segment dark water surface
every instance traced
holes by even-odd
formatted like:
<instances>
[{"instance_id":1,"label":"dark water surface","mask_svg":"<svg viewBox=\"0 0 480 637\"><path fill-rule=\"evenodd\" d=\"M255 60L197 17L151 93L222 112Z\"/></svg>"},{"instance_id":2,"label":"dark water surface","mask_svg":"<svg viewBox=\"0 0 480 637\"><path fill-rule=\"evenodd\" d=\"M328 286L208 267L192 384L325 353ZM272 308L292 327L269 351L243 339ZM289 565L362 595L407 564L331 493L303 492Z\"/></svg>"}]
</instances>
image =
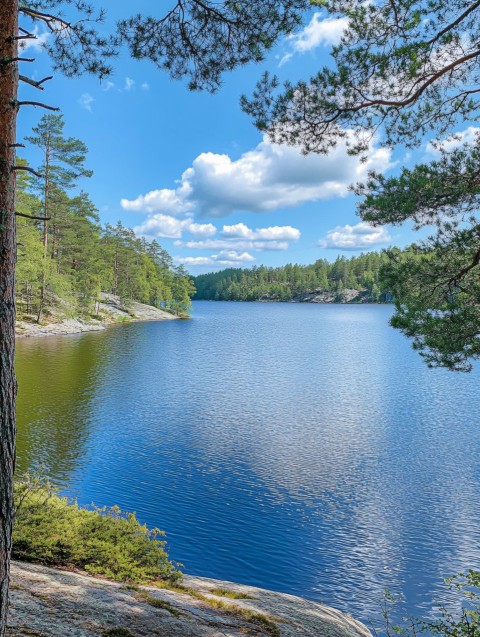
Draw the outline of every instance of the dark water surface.
<instances>
[{"instance_id":1,"label":"dark water surface","mask_svg":"<svg viewBox=\"0 0 480 637\"><path fill-rule=\"evenodd\" d=\"M77 496L81 503L114 504L137 512L143 522L166 529L172 557L184 563L186 572L263 586L320 600L365 619L377 613L386 587L404 593L408 609L417 614L442 593L441 578L470 567L480 568L480 406L478 370L468 375L427 369L405 339L387 325L391 307L196 302L192 320L123 325L101 333L19 341L17 360L19 383L19 470L41 466L66 493Z\"/></svg>"}]
</instances>

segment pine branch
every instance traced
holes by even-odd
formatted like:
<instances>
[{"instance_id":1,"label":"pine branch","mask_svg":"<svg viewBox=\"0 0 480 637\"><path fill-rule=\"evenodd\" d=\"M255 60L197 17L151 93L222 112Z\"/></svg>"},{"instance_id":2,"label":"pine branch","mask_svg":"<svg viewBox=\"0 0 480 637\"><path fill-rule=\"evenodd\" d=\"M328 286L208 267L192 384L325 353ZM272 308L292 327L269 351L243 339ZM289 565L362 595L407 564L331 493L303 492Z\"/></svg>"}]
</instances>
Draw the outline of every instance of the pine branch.
<instances>
[{"instance_id":1,"label":"pine branch","mask_svg":"<svg viewBox=\"0 0 480 637\"><path fill-rule=\"evenodd\" d=\"M20 7L19 12L24 14L34 20L42 20L53 33L56 29L51 25L58 23L64 28L70 28L71 24L58 16L30 9L24 7Z\"/></svg>"}]
</instances>

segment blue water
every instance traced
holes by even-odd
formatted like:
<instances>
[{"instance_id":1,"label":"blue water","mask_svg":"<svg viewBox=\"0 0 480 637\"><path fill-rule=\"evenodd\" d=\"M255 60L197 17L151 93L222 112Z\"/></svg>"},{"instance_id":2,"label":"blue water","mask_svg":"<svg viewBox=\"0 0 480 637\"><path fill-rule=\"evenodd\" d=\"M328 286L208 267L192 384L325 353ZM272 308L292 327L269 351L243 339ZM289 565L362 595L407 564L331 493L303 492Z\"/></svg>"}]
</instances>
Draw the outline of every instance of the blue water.
<instances>
[{"instance_id":1,"label":"blue water","mask_svg":"<svg viewBox=\"0 0 480 637\"><path fill-rule=\"evenodd\" d=\"M441 578L468 568L480 568L480 403L478 370L468 375L428 369L403 336L389 327L390 306L357 306L195 302L192 320L124 325L104 332L68 337L23 340L18 343L19 407L19 468L41 466L60 486L82 503L117 504L167 532L171 556L185 565L186 572L258 585L322 601L367 620L379 613L385 587L404 595L406 608L417 615L431 607L432 599L447 599Z\"/></svg>"}]
</instances>

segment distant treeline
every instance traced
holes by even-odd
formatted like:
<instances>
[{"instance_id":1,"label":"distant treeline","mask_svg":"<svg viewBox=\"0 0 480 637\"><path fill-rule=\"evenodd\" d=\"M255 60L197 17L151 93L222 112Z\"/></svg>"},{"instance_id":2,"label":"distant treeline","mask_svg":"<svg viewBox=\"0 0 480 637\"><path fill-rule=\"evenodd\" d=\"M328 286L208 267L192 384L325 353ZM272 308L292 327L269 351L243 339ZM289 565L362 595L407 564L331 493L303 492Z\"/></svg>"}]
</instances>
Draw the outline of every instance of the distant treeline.
<instances>
[{"instance_id":1,"label":"distant treeline","mask_svg":"<svg viewBox=\"0 0 480 637\"><path fill-rule=\"evenodd\" d=\"M382 251L368 253L348 259L342 256L332 263L325 260L317 260L314 264L305 266L292 264L274 268L262 266L249 269L229 269L197 276L194 281L196 289L195 300L254 301L262 300L281 301L299 300L303 297L316 291L333 292L340 300L345 289L352 289L366 292L365 298L372 302L381 302L389 299L388 290L382 284L380 274L382 268L389 260L387 253Z\"/></svg>"},{"instance_id":2,"label":"distant treeline","mask_svg":"<svg viewBox=\"0 0 480 637\"><path fill-rule=\"evenodd\" d=\"M192 280L184 268L175 266L169 254L155 241L149 242L121 224L101 226L95 206L85 192L79 192L70 197L69 191L74 189L78 178L92 175L83 166L87 149L81 141L63 136L63 120L61 116L45 115L34 132L35 136L26 139L41 150L44 160L35 175L24 161L25 170L18 171L16 204L18 253L17 272L17 306L19 315L39 321L50 314L78 315L96 313L100 292L106 292L120 296L125 302L138 301L180 313L186 312L190 305L190 298L194 291Z\"/></svg>"}]
</instances>

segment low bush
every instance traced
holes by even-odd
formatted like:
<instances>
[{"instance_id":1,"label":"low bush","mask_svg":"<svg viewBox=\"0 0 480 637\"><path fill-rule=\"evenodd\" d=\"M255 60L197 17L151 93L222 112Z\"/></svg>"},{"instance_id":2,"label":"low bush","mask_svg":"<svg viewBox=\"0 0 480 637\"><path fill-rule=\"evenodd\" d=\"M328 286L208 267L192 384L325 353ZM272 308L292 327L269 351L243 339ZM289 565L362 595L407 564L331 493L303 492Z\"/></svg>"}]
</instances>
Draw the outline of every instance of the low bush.
<instances>
[{"instance_id":1,"label":"low bush","mask_svg":"<svg viewBox=\"0 0 480 637\"><path fill-rule=\"evenodd\" d=\"M181 576L174 563L169 560L165 547L164 533L158 528L150 529L140 523L134 513L124 513L116 506L109 508L80 508L78 504L58 495L50 484L35 477L28 476L15 483L16 520L13 538L13 559L37 562L48 566L78 569L119 581L145 582L160 579L175 581Z\"/></svg>"}]
</instances>

